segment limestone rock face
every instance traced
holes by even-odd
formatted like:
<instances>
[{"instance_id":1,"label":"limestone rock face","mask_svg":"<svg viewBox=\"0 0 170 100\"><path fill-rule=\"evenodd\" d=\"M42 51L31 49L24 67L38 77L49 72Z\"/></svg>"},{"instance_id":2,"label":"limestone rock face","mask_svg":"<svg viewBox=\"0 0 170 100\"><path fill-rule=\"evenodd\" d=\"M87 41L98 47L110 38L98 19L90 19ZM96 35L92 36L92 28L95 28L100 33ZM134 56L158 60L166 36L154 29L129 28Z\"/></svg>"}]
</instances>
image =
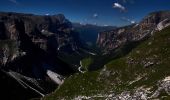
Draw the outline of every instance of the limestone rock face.
<instances>
[{"instance_id":1,"label":"limestone rock face","mask_svg":"<svg viewBox=\"0 0 170 100\"><path fill-rule=\"evenodd\" d=\"M151 36L155 32L161 30L170 25L170 12L168 11L162 11L158 12L155 12L151 13L143 19L140 23L131 25L124 27L118 28L111 31L102 32L98 34L97 45L101 48L102 48L104 52L108 52L116 49L129 42L139 41L146 38Z\"/></svg>"},{"instance_id":2,"label":"limestone rock face","mask_svg":"<svg viewBox=\"0 0 170 100\"><path fill-rule=\"evenodd\" d=\"M71 22L68 21L63 14L54 15L50 16L44 16L28 14L14 13L7 13L1 12L0 15L0 39L1 45L0 50L3 52L0 52L1 54L0 60L1 64L4 64L17 57L27 53L31 53L35 52L33 48L38 48L43 50L47 53L56 56L55 54L60 53L58 52L67 53L71 53L77 51L81 43L79 39L78 34L72 30L72 26ZM12 51L14 52L9 52Z\"/></svg>"},{"instance_id":3,"label":"limestone rock face","mask_svg":"<svg viewBox=\"0 0 170 100\"><path fill-rule=\"evenodd\" d=\"M75 32L72 31L72 26L71 24L62 14L49 16L41 16L28 14L10 13L0 13L0 38L3 39L7 39L19 41L20 36L18 35L24 34L28 35L28 36L34 44L38 44L42 49L46 50L49 48L55 48L55 49L63 47L70 45L69 47L72 47L71 50L74 50L77 46L75 42L76 41L78 41L78 38L74 36ZM52 44L51 41L56 42ZM67 49L71 49L69 48L64 48ZM54 47L49 47L52 46Z\"/></svg>"},{"instance_id":4,"label":"limestone rock face","mask_svg":"<svg viewBox=\"0 0 170 100\"><path fill-rule=\"evenodd\" d=\"M78 34L72 28L72 24L61 14L49 16L44 16L28 14L14 13L9 13L1 12L0 15L0 73L3 73L1 78L6 78L3 80L11 81L16 84L19 88L17 92L28 92L29 97L27 99L32 95L32 90L37 95L41 96L54 90L57 85L52 82L47 74L47 69L58 74L56 75L68 75L73 72L74 72L72 68L66 63L58 57L58 54L71 54L78 51L81 43L79 39ZM5 87L11 84L8 84L3 86ZM7 94L12 96L12 91L11 94ZM6 76L11 76L9 77Z\"/></svg>"}]
</instances>

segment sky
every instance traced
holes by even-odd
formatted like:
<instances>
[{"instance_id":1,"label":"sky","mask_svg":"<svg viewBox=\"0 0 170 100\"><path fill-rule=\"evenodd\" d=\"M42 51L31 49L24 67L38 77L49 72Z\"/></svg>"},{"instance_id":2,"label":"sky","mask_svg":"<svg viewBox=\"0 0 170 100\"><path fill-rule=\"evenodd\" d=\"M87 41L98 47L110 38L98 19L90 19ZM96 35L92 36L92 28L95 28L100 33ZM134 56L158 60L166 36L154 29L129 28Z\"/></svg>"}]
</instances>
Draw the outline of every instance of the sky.
<instances>
[{"instance_id":1,"label":"sky","mask_svg":"<svg viewBox=\"0 0 170 100\"><path fill-rule=\"evenodd\" d=\"M102 26L108 26L106 25L117 26L122 26L134 23L138 23L141 19L149 13L155 11L170 10L170 0L1 0L0 7L0 11L3 12L13 12L26 13L30 13L38 15L46 15L63 14L67 17L66 18L72 22L75 22L83 24L94 24Z\"/></svg>"}]
</instances>

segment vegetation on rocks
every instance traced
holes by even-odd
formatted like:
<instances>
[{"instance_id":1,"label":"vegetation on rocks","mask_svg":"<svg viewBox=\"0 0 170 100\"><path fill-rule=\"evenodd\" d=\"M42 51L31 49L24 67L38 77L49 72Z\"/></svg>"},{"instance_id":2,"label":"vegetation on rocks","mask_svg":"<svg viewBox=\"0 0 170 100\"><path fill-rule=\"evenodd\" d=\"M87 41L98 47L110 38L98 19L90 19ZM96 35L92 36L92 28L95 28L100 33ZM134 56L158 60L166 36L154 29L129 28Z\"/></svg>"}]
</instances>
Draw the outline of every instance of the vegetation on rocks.
<instances>
[{"instance_id":1,"label":"vegetation on rocks","mask_svg":"<svg viewBox=\"0 0 170 100\"><path fill-rule=\"evenodd\" d=\"M117 95L122 93L125 91L129 91L133 93L135 89L142 88L147 89L152 92L146 95L149 97L154 94L153 91L156 91L159 87L159 83L167 77L170 76L170 69L169 71L170 65L170 43L170 28L167 28L159 32L157 32L151 37L147 40L143 42L134 49L128 54L123 57L115 59L109 62L101 69L100 70L87 72L83 74L77 73L71 76L65 80L64 84L53 93L42 99L47 100L55 100L64 98L69 100L75 98L79 96L88 96L93 97L91 96L102 94L100 95L113 94ZM159 96L164 97L165 100L169 98L168 93L163 93L162 91L159 95ZM91 61L91 59L84 59L84 64L88 66L88 65ZM99 98L93 98L99 100L102 98L97 97ZM153 96L153 98L159 98L154 96Z\"/></svg>"}]
</instances>

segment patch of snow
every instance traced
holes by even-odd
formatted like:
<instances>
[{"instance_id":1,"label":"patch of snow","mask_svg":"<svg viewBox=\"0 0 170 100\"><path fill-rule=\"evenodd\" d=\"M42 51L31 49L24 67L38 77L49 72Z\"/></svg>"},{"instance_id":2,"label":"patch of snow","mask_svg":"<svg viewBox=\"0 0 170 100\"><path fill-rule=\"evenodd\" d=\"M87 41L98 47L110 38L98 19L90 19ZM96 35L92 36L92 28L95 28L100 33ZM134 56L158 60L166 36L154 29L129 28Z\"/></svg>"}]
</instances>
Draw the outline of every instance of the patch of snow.
<instances>
[{"instance_id":1,"label":"patch of snow","mask_svg":"<svg viewBox=\"0 0 170 100\"><path fill-rule=\"evenodd\" d=\"M165 78L163 81L170 81L170 76L166 77Z\"/></svg>"},{"instance_id":2,"label":"patch of snow","mask_svg":"<svg viewBox=\"0 0 170 100\"><path fill-rule=\"evenodd\" d=\"M44 28L42 31L41 29L41 32L45 32Z\"/></svg>"},{"instance_id":3,"label":"patch of snow","mask_svg":"<svg viewBox=\"0 0 170 100\"><path fill-rule=\"evenodd\" d=\"M148 67L154 65L154 62L150 61L148 63L147 61L144 65L144 67Z\"/></svg>"},{"instance_id":4,"label":"patch of snow","mask_svg":"<svg viewBox=\"0 0 170 100\"><path fill-rule=\"evenodd\" d=\"M166 19L162 21L157 25L157 29L160 31L165 28L169 26L170 26L170 22L168 23L166 23L170 20L168 19Z\"/></svg>"},{"instance_id":5,"label":"patch of snow","mask_svg":"<svg viewBox=\"0 0 170 100\"><path fill-rule=\"evenodd\" d=\"M134 24L136 25L132 28L138 27L136 26L139 26L139 24Z\"/></svg>"},{"instance_id":6,"label":"patch of snow","mask_svg":"<svg viewBox=\"0 0 170 100\"><path fill-rule=\"evenodd\" d=\"M60 50L60 46L56 49L59 51Z\"/></svg>"},{"instance_id":7,"label":"patch of snow","mask_svg":"<svg viewBox=\"0 0 170 100\"><path fill-rule=\"evenodd\" d=\"M120 34L124 32L126 30L124 29L119 29L118 32L118 34Z\"/></svg>"},{"instance_id":8,"label":"patch of snow","mask_svg":"<svg viewBox=\"0 0 170 100\"><path fill-rule=\"evenodd\" d=\"M138 77L133 81L129 82L129 86L130 85L142 79L142 77Z\"/></svg>"},{"instance_id":9,"label":"patch of snow","mask_svg":"<svg viewBox=\"0 0 170 100\"><path fill-rule=\"evenodd\" d=\"M89 52L88 53L94 56L97 54L90 52Z\"/></svg>"},{"instance_id":10,"label":"patch of snow","mask_svg":"<svg viewBox=\"0 0 170 100\"><path fill-rule=\"evenodd\" d=\"M47 74L56 84L61 85L64 83L64 78L60 75L50 70L47 70Z\"/></svg>"},{"instance_id":11,"label":"patch of snow","mask_svg":"<svg viewBox=\"0 0 170 100\"><path fill-rule=\"evenodd\" d=\"M95 54L95 53L84 50L83 51L89 54L94 56L98 54Z\"/></svg>"}]
</instances>

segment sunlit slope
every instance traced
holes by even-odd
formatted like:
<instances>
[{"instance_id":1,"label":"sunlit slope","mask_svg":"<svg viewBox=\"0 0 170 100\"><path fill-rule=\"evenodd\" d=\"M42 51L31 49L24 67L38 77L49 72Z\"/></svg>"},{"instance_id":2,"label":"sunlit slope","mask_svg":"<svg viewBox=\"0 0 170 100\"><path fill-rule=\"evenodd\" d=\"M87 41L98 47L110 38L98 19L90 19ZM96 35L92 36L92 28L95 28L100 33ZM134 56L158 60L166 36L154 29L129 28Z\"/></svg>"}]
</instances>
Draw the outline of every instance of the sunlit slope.
<instances>
[{"instance_id":1,"label":"sunlit slope","mask_svg":"<svg viewBox=\"0 0 170 100\"><path fill-rule=\"evenodd\" d=\"M143 42L134 49L127 55L121 58L111 61L107 64L105 65L103 69L91 72L87 72L83 74L77 73L71 76L67 79L65 81L63 85L53 93L49 95L44 98L46 100L55 100L62 99L62 98L70 100L71 99L79 98L83 98L87 99L92 98L97 100L101 100L107 98L113 98L111 99L123 97L129 93L129 94L132 99L138 96L135 95L140 94L141 92L140 100L143 96L147 99L152 98L163 98L168 100L169 96L168 88L170 88L170 76L170 62L170 27L167 28L154 34L152 37L147 40Z\"/></svg>"}]
</instances>

